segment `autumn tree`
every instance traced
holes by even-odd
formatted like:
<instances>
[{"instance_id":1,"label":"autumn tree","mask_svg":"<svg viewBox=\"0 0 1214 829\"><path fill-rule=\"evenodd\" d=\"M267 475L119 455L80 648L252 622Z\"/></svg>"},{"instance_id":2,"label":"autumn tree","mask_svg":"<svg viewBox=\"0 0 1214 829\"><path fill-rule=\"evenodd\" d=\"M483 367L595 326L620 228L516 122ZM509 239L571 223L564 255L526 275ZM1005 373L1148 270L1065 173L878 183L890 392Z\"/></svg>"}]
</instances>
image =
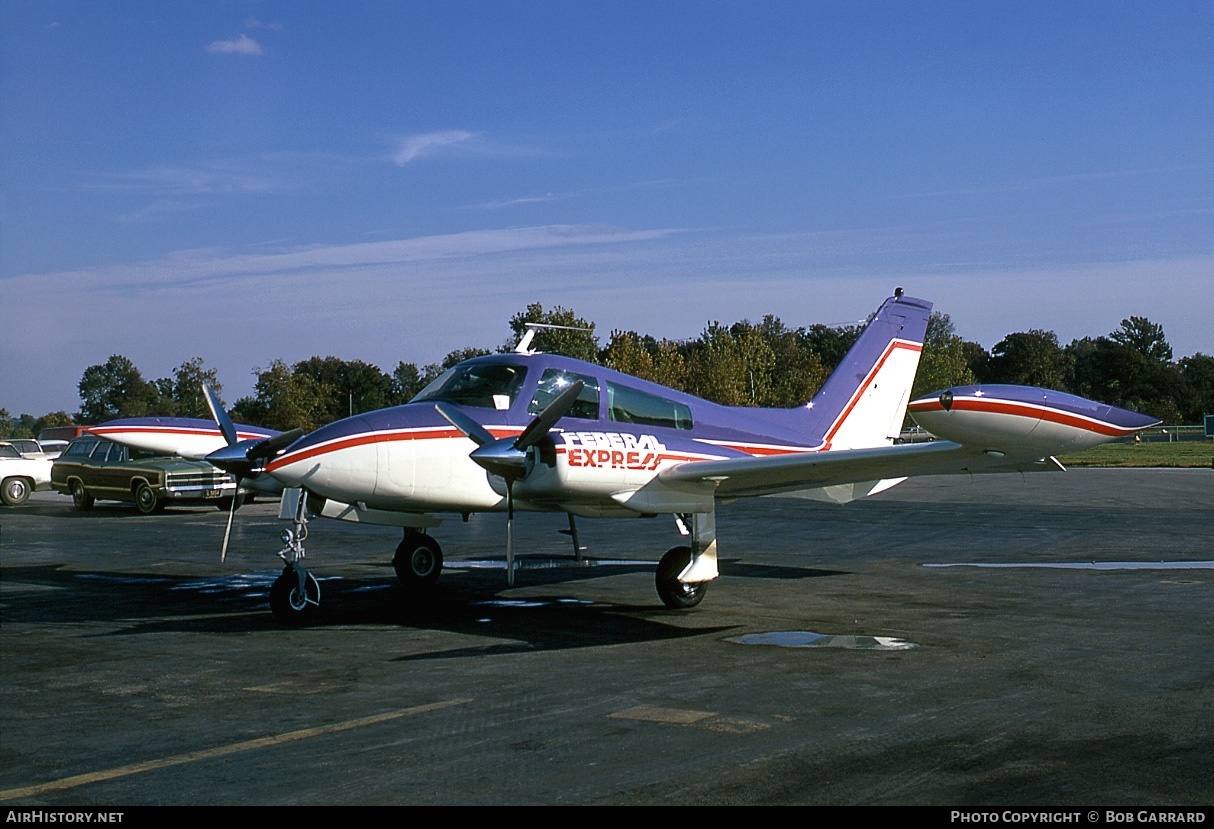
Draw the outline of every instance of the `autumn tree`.
<instances>
[{"instance_id":1,"label":"autumn tree","mask_svg":"<svg viewBox=\"0 0 1214 829\"><path fill-rule=\"evenodd\" d=\"M764 340L758 328L744 320L728 328L717 322L710 323L698 340L691 344L689 360L690 372L687 390L693 394L723 405L736 406L757 406L770 397L771 377L775 363L775 354Z\"/></svg>"}]
</instances>

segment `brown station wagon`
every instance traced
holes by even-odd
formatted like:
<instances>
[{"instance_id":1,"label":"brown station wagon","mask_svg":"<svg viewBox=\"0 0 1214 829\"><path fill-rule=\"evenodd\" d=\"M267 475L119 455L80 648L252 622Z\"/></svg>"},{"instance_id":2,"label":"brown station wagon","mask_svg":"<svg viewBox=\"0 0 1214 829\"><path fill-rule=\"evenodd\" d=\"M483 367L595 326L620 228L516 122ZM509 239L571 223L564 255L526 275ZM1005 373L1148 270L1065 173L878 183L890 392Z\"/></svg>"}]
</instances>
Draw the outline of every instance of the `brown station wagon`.
<instances>
[{"instance_id":1,"label":"brown station wagon","mask_svg":"<svg viewBox=\"0 0 1214 829\"><path fill-rule=\"evenodd\" d=\"M54 462L51 473L51 487L62 494L71 494L76 510L91 510L95 499L131 501L142 514L152 514L171 504L212 504L227 510L237 493L236 478L206 462L158 456L146 451L136 450L93 436L84 436L74 440Z\"/></svg>"}]
</instances>

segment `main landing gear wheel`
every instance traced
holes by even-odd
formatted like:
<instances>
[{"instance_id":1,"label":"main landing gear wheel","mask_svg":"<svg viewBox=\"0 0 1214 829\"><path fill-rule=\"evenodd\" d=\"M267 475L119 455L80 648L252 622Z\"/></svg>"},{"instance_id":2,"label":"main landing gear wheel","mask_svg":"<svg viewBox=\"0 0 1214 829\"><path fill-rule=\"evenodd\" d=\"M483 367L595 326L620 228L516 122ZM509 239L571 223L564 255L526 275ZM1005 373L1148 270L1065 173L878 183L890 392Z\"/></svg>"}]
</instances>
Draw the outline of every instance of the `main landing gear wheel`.
<instances>
[{"instance_id":1,"label":"main landing gear wheel","mask_svg":"<svg viewBox=\"0 0 1214 829\"><path fill-rule=\"evenodd\" d=\"M708 589L708 582L688 583L679 581L678 576L691 560L691 548L686 546L679 546L671 549L662 557L658 565L655 578L657 593L666 607L674 609L686 609L694 607L701 602Z\"/></svg>"},{"instance_id":2,"label":"main landing gear wheel","mask_svg":"<svg viewBox=\"0 0 1214 829\"><path fill-rule=\"evenodd\" d=\"M156 492L150 485L144 483L139 485L135 493L135 503L138 510L141 514L150 515L162 510L164 506Z\"/></svg>"},{"instance_id":3,"label":"main landing gear wheel","mask_svg":"<svg viewBox=\"0 0 1214 829\"><path fill-rule=\"evenodd\" d=\"M300 625L308 619L319 604L320 596L320 589L316 578L309 572L304 572L304 591L300 590L299 572L294 567L287 567L273 583L270 590L270 603L273 614L283 624L293 626Z\"/></svg>"},{"instance_id":4,"label":"main landing gear wheel","mask_svg":"<svg viewBox=\"0 0 1214 829\"><path fill-rule=\"evenodd\" d=\"M92 509L94 504L94 498L85 489L81 481L77 480L72 482L70 489L74 508L79 511L87 511Z\"/></svg>"},{"instance_id":5,"label":"main landing gear wheel","mask_svg":"<svg viewBox=\"0 0 1214 829\"><path fill-rule=\"evenodd\" d=\"M0 491L0 501L9 506L18 506L24 504L30 496L31 487L26 479L18 477L13 477L4 480Z\"/></svg>"},{"instance_id":6,"label":"main landing gear wheel","mask_svg":"<svg viewBox=\"0 0 1214 829\"><path fill-rule=\"evenodd\" d=\"M432 586L440 575L443 565L443 559L440 546L432 537L416 531L408 530L396 550L393 563L398 578L402 585L409 589L423 589Z\"/></svg>"}]
</instances>

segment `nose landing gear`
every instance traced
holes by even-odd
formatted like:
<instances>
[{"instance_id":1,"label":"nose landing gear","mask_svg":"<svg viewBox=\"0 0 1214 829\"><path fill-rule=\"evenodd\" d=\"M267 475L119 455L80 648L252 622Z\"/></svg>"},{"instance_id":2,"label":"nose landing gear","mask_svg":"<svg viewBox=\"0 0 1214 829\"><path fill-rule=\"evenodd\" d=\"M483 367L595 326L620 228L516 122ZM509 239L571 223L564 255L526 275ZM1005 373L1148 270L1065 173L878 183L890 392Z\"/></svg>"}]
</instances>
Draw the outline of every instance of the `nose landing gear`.
<instances>
[{"instance_id":1,"label":"nose landing gear","mask_svg":"<svg viewBox=\"0 0 1214 829\"><path fill-rule=\"evenodd\" d=\"M278 554L285 564L283 572L272 584L270 592L270 606L275 617L285 625L296 626L304 623L319 605L320 597L320 587L316 578L304 568L302 562L305 556L303 541L307 538L307 524L306 509L307 494L305 490L285 491L279 516L292 520L292 529L282 531L281 538L284 545Z\"/></svg>"}]
</instances>

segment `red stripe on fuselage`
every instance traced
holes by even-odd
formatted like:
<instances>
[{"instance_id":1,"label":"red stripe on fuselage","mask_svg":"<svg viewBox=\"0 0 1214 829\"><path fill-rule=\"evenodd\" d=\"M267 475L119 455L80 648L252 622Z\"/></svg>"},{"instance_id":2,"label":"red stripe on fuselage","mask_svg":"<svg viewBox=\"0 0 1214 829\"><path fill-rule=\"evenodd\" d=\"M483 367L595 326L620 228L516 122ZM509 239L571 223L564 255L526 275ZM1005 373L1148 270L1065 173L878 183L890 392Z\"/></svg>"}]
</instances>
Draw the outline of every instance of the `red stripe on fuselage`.
<instances>
[{"instance_id":1,"label":"red stripe on fuselage","mask_svg":"<svg viewBox=\"0 0 1214 829\"><path fill-rule=\"evenodd\" d=\"M372 432L355 434L343 439L295 451L288 455L280 456L267 465L266 471L271 473L288 465L323 455L357 446L393 441L414 440L452 439L464 437L463 433L453 428L440 428L395 432ZM495 438L500 438L520 434L523 430L517 427L495 428L486 427Z\"/></svg>"},{"instance_id":2,"label":"red stripe on fuselage","mask_svg":"<svg viewBox=\"0 0 1214 829\"><path fill-rule=\"evenodd\" d=\"M156 434L168 436L185 435L201 435L211 437L222 437L222 433L217 429L208 429L189 427L161 427L139 426L126 426L122 427L91 427L85 430L91 434L103 437L116 434ZM272 436L265 433L238 432L237 437L242 440L248 439L268 438Z\"/></svg>"}]
</instances>

